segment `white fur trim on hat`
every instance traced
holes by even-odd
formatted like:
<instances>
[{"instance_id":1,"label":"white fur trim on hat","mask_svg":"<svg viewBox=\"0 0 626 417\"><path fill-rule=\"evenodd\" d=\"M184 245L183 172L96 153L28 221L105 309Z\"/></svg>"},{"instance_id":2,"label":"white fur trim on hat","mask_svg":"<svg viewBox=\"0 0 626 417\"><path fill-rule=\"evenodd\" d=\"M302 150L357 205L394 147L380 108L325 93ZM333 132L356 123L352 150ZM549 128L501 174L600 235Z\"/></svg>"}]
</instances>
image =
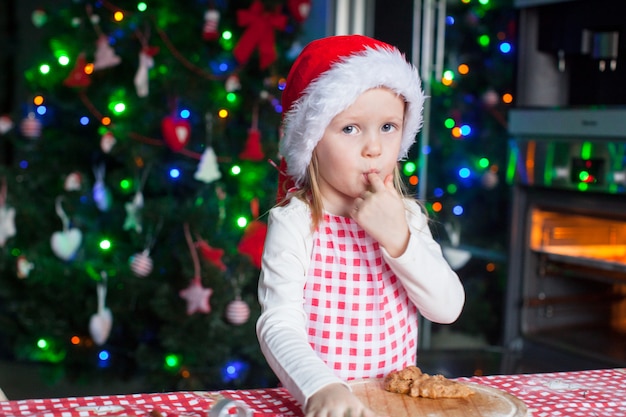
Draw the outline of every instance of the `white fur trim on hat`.
<instances>
[{"instance_id":1,"label":"white fur trim on hat","mask_svg":"<svg viewBox=\"0 0 626 417\"><path fill-rule=\"evenodd\" d=\"M349 107L361 94L370 89L380 87L386 87L402 96L407 103L401 147L398 160L404 159L415 140L417 134L422 126L422 111L425 98L421 86L421 82L416 68L406 60L403 54L397 48L377 46L373 48L369 46L348 56L342 57L328 69L307 85L300 98L295 101L289 110L285 108L283 137L280 142L279 149L287 164L287 175L291 177L297 186L302 185L306 177L306 172L315 147L322 137L326 128L334 117Z\"/></svg>"}]
</instances>

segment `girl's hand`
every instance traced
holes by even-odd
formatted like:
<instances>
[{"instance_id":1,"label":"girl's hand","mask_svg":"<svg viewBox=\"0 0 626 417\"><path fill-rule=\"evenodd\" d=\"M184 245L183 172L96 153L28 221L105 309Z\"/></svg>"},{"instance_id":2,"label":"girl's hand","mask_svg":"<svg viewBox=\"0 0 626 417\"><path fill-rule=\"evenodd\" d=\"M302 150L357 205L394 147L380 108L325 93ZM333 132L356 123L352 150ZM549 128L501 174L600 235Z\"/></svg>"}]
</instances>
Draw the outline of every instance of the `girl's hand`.
<instances>
[{"instance_id":1,"label":"girl's hand","mask_svg":"<svg viewBox=\"0 0 626 417\"><path fill-rule=\"evenodd\" d=\"M306 417L378 417L375 413L364 405L347 387L342 384L331 384L321 389L310 397L304 411Z\"/></svg>"},{"instance_id":2,"label":"girl's hand","mask_svg":"<svg viewBox=\"0 0 626 417\"><path fill-rule=\"evenodd\" d=\"M405 215L405 207L401 196L393 185L393 175L388 175L384 181L375 173L369 173L367 177L371 187L359 197L354 200L354 204L351 214L352 218L393 257L397 257L403 254L408 244L409 238L409 230Z\"/></svg>"}]
</instances>

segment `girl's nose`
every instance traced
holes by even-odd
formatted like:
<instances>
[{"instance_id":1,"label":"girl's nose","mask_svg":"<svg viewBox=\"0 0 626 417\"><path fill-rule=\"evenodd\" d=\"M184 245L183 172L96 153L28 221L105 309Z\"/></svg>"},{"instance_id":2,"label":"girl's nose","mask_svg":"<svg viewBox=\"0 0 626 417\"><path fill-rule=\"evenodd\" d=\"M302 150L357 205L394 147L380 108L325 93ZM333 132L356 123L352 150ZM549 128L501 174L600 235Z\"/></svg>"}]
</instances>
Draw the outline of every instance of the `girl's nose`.
<instances>
[{"instance_id":1,"label":"girl's nose","mask_svg":"<svg viewBox=\"0 0 626 417\"><path fill-rule=\"evenodd\" d=\"M381 143L381 139L378 134L372 133L365 135L365 141L363 151L364 156L369 157L376 157L380 156L382 148Z\"/></svg>"}]
</instances>

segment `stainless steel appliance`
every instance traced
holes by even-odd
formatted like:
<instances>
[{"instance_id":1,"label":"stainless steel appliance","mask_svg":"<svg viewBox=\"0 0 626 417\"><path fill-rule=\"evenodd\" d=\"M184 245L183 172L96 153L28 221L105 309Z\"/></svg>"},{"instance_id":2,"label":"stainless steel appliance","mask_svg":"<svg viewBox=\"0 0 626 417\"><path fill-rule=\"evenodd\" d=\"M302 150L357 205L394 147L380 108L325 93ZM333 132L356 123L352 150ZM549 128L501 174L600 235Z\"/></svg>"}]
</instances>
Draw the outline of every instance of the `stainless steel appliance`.
<instances>
[{"instance_id":1,"label":"stainless steel appliance","mask_svg":"<svg viewBox=\"0 0 626 417\"><path fill-rule=\"evenodd\" d=\"M510 152L508 178L512 186L509 266L504 337L504 346L511 351L521 351L529 344L545 346L573 357L572 363L589 359L599 366L626 366L626 77L625 48L626 42L626 22L602 6L606 1L571 0L565 1L519 0L520 13L519 69L516 108L509 114ZM626 2L609 2L625 10Z\"/></svg>"},{"instance_id":2,"label":"stainless steel appliance","mask_svg":"<svg viewBox=\"0 0 626 417\"><path fill-rule=\"evenodd\" d=\"M508 287L506 305L505 345L513 350L522 349L524 340L529 340L620 366L626 365L626 138L585 134L557 136L537 130L533 135L526 131L512 139L509 170L513 186ZM524 119L526 115L523 111L511 117ZM592 111L584 118L594 118ZM626 122L626 109L621 116ZM546 123L551 115L546 112Z\"/></svg>"}]
</instances>

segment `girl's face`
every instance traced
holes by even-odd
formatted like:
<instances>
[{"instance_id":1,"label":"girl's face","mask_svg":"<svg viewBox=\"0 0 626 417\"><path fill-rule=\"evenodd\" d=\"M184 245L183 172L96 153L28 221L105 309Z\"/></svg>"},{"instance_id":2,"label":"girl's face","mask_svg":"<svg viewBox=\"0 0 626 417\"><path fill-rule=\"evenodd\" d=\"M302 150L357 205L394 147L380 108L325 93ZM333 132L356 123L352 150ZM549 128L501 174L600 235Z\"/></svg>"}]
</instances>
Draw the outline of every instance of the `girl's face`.
<instances>
[{"instance_id":1,"label":"girl's face","mask_svg":"<svg viewBox=\"0 0 626 417\"><path fill-rule=\"evenodd\" d=\"M373 172L383 180L394 171L401 146L405 104L402 98L386 88L374 88L360 95L352 105L332 119L315 149L318 172L318 184L325 210L333 214L348 216L354 200L369 188L367 174Z\"/></svg>"}]
</instances>

